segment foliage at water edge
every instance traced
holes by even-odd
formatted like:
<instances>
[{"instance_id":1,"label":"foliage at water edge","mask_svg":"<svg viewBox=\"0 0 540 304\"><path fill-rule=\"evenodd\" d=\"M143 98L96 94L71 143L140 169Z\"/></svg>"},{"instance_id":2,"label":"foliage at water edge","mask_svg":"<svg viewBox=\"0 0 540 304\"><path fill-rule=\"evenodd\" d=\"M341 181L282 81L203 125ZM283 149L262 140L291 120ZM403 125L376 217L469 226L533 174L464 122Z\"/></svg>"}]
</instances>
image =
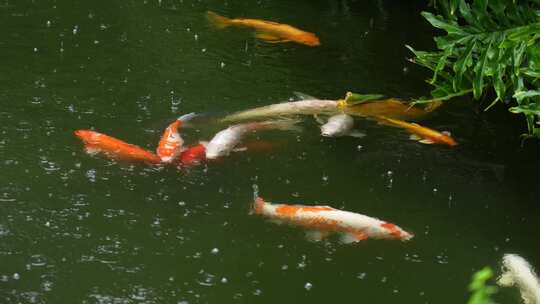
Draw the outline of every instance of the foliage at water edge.
<instances>
[{"instance_id":1,"label":"foliage at water edge","mask_svg":"<svg viewBox=\"0 0 540 304\"><path fill-rule=\"evenodd\" d=\"M423 51L407 46L415 55L412 61L433 71L433 76L428 82L433 85L432 98L419 99L415 103L426 103L438 100L446 101L458 96L471 94L475 100L482 100L493 95L486 110L499 102L504 102L510 106L509 110L513 113L525 115L529 136L540 138L540 90L539 86L540 66L540 0L471 0L435 0L434 5L440 14L436 15L429 12L421 12L422 16L436 28L446 31L447 35L434 37L438 51Z\"/></svg>"}]
</instances>

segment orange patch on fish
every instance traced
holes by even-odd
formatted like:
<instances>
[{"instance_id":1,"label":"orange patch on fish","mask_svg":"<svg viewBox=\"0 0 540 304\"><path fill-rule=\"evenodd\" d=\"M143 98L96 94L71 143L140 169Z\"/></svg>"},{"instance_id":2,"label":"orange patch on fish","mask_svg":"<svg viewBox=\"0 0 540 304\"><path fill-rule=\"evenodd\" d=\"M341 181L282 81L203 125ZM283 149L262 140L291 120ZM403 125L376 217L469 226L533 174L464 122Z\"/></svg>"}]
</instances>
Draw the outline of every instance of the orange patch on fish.
<instances>
[{"instance_id":1,"label":"orange patch on fish","mask_svg":"<svg viewBox=\"0 0 540 304\"><path fill-rule=\"evenodd\" d=\"M389 223L385 223L380 225L387 230L393 235L398 238L401 236L401 232L400 231L395 224Z\"/></svg>"}]
</instances>

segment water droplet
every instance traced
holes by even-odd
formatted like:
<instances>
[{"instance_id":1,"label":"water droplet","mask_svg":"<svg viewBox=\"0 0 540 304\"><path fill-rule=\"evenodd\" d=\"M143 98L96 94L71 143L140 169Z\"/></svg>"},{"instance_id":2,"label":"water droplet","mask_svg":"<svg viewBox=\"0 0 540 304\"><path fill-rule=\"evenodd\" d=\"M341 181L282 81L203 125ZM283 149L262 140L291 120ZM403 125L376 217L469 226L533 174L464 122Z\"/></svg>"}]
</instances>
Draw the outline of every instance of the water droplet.
<instances>
[{"instance_id":1,"label":"water droplet","mask_svg":"<svg viewBox=\"0 0 540 304\"><path fill-rule=\"evenodd\" d=\"M49 27L51 26L51 22L49 19L46 23L46 26Z\"/></svg>"},{"instance_id":2,"label":"water droplet","mask_svg":"<svg viewBox=\"0 0 540 304\"><path fill-rule=\"evenodd\" d=\"M79 30L77 25L75 25L72 31L73 35L76 35L78 33L78 29Z\"/></svg>"},{"instance_id":3,"label":"water droplet","mask_svg":"<svg viewBox=\"0 0 540 304\"><path fill-rule=\"evenodd\" d=\"M223 62L222 63L221 61L220 66L222 69L225 67L225 63Z\"/></svg>"},{"instance_id":4,"label":"water droplet","mask_svg":"<svg viewBox=\"0 0 540 304\"><path fill-rule=\"evenodd\" d=\"M211 251L211 253L215 255L219 253L219 249L217 248L213 248Z\"/></svg>"},{"instance_id":5,"label":"water droplet","mask_svg":"<svg viewBox=\"0 0 540 304\"><path fill-rule=\"evenodd\" d=\"M307 282L304 286L305 289L309 291L310 290L312 289L313 285L309 282Z\"/></svg>"},{"instance_id":6,"label":"water droplet","mask_svg":"<svg viewBox=\"0 0 540 304\"><path fill-rule=\"evenodd\" d=\"M358 145L357 148L358 151L360 151L364 148L363 147L362 145Z\"/></svg>"},{"instance_id":7,"label":"water droplet","mask_svg":"<svg viewBox=\"0 0 540 304\"><path fill-rule=\"evenodd\" d=\"M366 276L367 274L364 272L360 272L362 273L358 273L356 277L361 280L363 280Z\"/></svg>"},{"instance_id":8,"label":"water droplet","mask_svg":"<svg viewBox=\"0 0 540 304\"><path fill-rule=\"evenodd\" d=\"M34 48L33 50L34 52L38 52L38 48Z\"/></svg>"},{"instance_id":9,"label":"water droplet","mask_svg":"<svg viewBox=\"0 0 540 304\"><path fill-rule=\"evenodd\" d=\"M221 283L225 284L228 283L228 279L225 277L224 276L221 280Z\"/></svg>"},{"instance_id":10,"label":"water droplet","mask_svg":"<svg viewBox=\"0 0 540 304\"><path fill-rule=\"evenodd\" d=\"M13 276L12 276L14 280L19 280L20 279L20 275L18 273L14 273Z\"/></svg>"},{"instance_id":11,"label":"water droplet","mask_svg":"<svg viewBox=\"0 0 540 304\"><path fill-rule=\"evenodd\" d=\"M194 40L197 41L198 39L198 35L196 34L194 34Z\"/></svg>"}]
</instances>

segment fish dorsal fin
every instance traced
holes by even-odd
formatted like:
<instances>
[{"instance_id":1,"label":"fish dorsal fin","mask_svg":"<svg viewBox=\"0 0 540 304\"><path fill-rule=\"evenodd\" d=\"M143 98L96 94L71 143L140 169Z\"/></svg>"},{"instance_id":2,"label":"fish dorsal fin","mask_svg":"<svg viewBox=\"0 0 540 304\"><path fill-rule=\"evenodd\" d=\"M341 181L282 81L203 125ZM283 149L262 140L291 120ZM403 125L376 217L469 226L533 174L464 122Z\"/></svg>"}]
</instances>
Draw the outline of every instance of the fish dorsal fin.
<instances>
[{"instance_id":1,"label":"fish dorsal fin","mask_svg":"<svg viewBox=\"0 0 540 304\"><path fill-rule=\"evenodd\" d=\"M319 99L315 97L302 92L301 92L296 91L292 93L298 98L302 100L306 100Z\"/></svg>"}]
</instances>

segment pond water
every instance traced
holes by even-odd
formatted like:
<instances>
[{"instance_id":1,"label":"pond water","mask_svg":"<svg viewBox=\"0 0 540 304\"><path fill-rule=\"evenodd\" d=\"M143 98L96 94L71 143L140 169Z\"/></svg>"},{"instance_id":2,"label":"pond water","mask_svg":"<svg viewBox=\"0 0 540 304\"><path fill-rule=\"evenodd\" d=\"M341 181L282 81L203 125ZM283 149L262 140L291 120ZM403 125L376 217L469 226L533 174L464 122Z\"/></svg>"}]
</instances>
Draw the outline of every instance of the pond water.
<instances>
[{"instance_id":1,"label":"pond water","mask_svg":"<svg viewBox=\"0 0 540 304\"><path fill-rule=\"evenodd\" d=\"M295 90L324 98L339 98L348 90L408 98L428 93L425 71L404 60L410 55L403 44L431 49L432 30L419 15L424 1L299 1L267 0L256 1L57 1L4 0L0 2L0 56L2 60L0 108L0 303L356 303L464 303L468 297L466 287L473 272L487 265L497 268L503 253L518 252L540 268L540 243L538 239L539 190L533 177L538 178L538 146L528 142L521 148L518 136L524 130L520 120L499 109L486 114L465 99L445 106L423 123L436 129L451 131L460 145L453 149L410 142L406 132L357 118L357 127L368 135L363 138L322 138L316 121L306 116L302 132L270 132L251 137L271 144L268 151L237 153L220 162L183 170L115 162L100 156L88 156L72 131L89 127L153 151L165 126L181 114L190 112L207 113L208 118L181 132L188 144L211 138L222 126L212 119L239 110L289 100ZM300 229L277 225L248 213L255 183L269 201L331 206L388 220L416 234L410 242L369 240L347 245L334 241L308 242ZM239 29L213 30L203 16L208 9L227 15L266 19L291 24L318 34L323 45L315 48L297 44L268 44L255 39L251 30ZM512 304L519 300L515 290L502 290L498 298Z\"/></svg>"}]
</instances>

